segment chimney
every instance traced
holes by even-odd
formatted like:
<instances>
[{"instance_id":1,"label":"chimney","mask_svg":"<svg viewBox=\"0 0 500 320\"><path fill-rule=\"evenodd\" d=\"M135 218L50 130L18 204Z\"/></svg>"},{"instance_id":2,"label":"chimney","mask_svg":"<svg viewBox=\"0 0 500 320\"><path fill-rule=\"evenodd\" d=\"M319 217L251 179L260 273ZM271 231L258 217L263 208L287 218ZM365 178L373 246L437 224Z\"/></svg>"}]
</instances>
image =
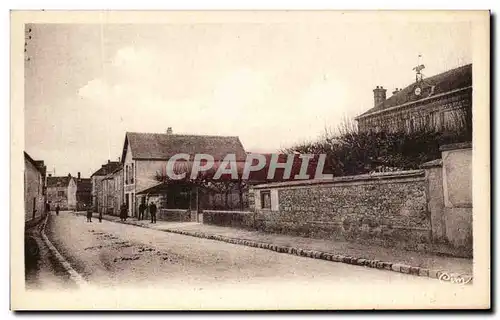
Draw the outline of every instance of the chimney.
<instances>
[{"instance_id":1,"label":"chimney","mask_svg":"<svg viewBox=\"0 0 500 320\"><path fill-rule=\"evenodd\" d=\"M166 133L167 134L172 134L173 132L172 127L168 127Z\"/></svg>"},{"instance_id":2,"label":"chimney","mask_svg":"<svg viewBox=\"0 0 500 320\"><path fill-rule=\"evenodd\" d=\"M374 106L377 106L382 103L386 100L386 93L387 89L385 89L381 86L378 86L373 90L374 94Z\"/></svg>"},{"instance_id":3,"label":"chimney","mask_svg":"<svg viewBox=\"0 0 500 320\"><path fill-rule=\"evenodd\" d=\"M395 89L392 93L393 95L399 92L401 90L397 88L395 88Z\"/></svg>"},{"instance_id":4,"label":"chimney","mask_svg":"<svg viewBox=\"0 0 500 320\"><path fill-rule=\"evenodd\" d=\"M79 171L77 175L78 177L79 180L81 177L81 173Z\"/></svg>"},{"instance_id":5,"label":"chimney","mask_svg":"<svg viewBox=\"0 0 500 320\"><path fill-rule=\"evenodd\" d=\"M110 160L108 158L108 164L110 164Z\"/></svg>"}]
</instances>

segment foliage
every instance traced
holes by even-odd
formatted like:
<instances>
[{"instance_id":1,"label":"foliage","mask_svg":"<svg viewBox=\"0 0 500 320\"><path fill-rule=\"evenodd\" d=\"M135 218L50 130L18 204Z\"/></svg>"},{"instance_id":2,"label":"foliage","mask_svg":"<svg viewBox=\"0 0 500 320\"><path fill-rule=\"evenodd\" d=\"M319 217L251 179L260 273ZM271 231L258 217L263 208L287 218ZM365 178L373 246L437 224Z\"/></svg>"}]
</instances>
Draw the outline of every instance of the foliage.
<instances>
[{"instance_id":1,"label":"foliage","mask_svg":"<svg viewBox=\"0 0 500 320\"><path fill-rule=\"evenodd\" d=\"M327 157L326 165L335 176L340 176L362 174L378 171L393 171L417 169L422 163L440 158L441 154L439 150L440 145L468 141L472 141L472 115L470 109L463 109L455 113L454 127L438 132L428 123L424 124L410 132L403 130L395 132L379 131L359 132L353 123L344 121L335 132L325 130L324 134L315 141L301 143L280 151L284 153L305 153L316 154L325 153Z\"/></svg>"}]
</instances>

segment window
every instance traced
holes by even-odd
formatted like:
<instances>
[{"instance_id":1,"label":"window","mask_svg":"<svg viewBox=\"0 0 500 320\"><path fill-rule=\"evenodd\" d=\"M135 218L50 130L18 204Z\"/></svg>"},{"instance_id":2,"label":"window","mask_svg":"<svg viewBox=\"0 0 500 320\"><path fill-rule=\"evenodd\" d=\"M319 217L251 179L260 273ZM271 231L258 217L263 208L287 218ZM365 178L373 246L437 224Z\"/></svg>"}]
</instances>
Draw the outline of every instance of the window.
<instances>
[{"instance_id":1,"label":"window","mask_svg":"<svg viewBox=\"0 0 500 320\"><path fill-rule=\"evenodd\" d=\"M271 209L271 195L269 190L265 190L267 191L262 191L260 192L261 198L261 208L264 209Z\"/></svg>"},{"instance_id":2,"label":"window","mask_svg":"<svg viewBox=\"0 0 500 320\"><path fill-rule=\"evenodd\" d=\"M129 174L128 170L129 166L127 165L126 164L125 171L125 184L128 184L129 180Z\"/></svg>"},{"instance_id":3,"label":"window","mask_svg":"<svg viewBox=\"0 0 500 320\"><path fill-rule=\"evenodd\" d=\"M438 130L438 119L435 111L431 112L430 112L429 116L430 120L429 123L430 127L434 130Z\"/></svg>"},{"instance_id":4,"label":"window","mask_svg":"<svg viewBox=\"0 0 500 320\"><path fill-rule=\"evenodd\" d=\"M65 196L65 192L63 191L58 191L57 195L60 197L64 197Z\"/></svg>"},{"instance_id":5,"label":"window","mask_svg":"<svg viewBox=\"0 0 500 320\"><path fill-rule=\"evenodd\" d=\"M131 167L131 182L133 185L134 181L134 165L132 162Z\"/></svg>"}]
</instances>

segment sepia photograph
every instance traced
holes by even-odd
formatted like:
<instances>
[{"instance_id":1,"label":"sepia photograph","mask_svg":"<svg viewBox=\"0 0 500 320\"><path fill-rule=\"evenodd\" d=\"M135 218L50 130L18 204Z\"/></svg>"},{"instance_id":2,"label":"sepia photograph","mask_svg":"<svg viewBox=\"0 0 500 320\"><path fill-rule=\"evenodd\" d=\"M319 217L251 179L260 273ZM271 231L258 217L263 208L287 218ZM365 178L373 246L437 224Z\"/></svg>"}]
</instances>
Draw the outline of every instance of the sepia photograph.
<instances>
[{"instance_id":1,"label":"sepia photograph","mask_svg":"<svg viewBox=\"0 0 500 320\"><path fill-rule=\"evenodd\" d=\"M307 310L490 309L490 141L490 11L30 11L11 11L11 310Z\"/></svg>"}]
</instances>

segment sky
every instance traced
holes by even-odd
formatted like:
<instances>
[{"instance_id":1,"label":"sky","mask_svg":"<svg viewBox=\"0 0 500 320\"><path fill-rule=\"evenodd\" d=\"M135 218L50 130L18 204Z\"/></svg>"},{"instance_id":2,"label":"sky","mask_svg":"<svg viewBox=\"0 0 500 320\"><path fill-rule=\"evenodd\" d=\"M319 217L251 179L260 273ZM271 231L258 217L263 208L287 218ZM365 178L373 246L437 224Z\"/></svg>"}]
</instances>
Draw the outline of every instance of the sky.
<instances>
[{"instance_id":1,"label":"sky","mask_svg":"<svg viewBox=\"0 0 500 320\"><path fill-rule=\"evenodd\" d=\"M301 142L313 140L325 132L373 107L373 90L378 84L388 89L387 98L395 88L405 87L414 81L415 75L412 69L419 61L425 65L424 75L430 76L472 62L471 30L469 22L438 22L415 23L400 21L363 22L239 23L153 24L31 24L31 39L27 39L25 70L25 150L35 159L44 160L50 172L55 169L55 175L80 174L87 178L109 159L116 162L120 156L126 131L163 133L171 126L174 133L238 136L247 151L270 152Z\"/></svg>"}]
</instances>

